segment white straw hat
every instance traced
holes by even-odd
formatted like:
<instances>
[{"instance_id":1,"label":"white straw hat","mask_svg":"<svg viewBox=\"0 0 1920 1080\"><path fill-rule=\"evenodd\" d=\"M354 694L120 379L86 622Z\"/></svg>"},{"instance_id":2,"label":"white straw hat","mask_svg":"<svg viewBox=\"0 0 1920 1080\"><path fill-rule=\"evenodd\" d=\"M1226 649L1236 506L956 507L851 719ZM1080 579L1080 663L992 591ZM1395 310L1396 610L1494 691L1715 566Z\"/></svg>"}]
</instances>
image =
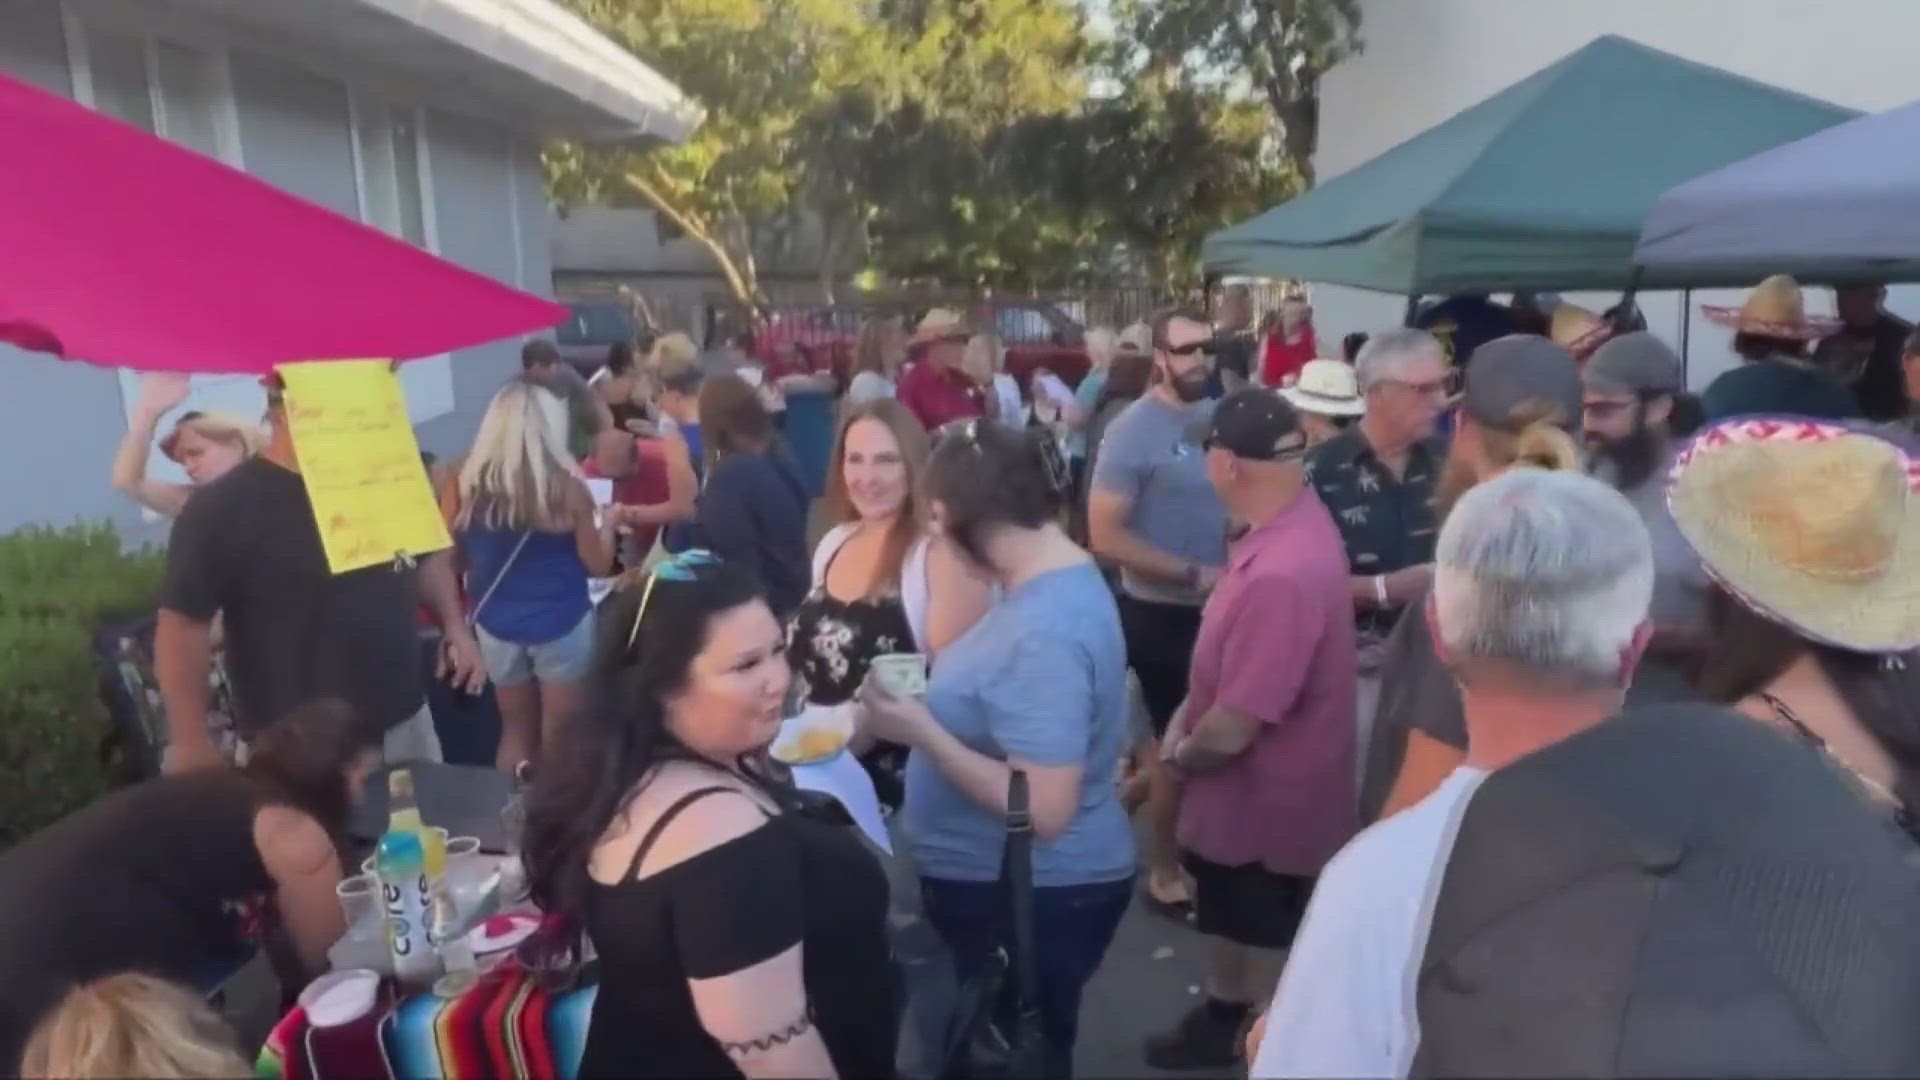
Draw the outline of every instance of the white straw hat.
<instances>
[{"instance_id":1,"label":"white straw hat","mask_svg":"<svg viewBox=\"0 0 1920 1080\"><path fill-rule=\"evenodd\" d=\"M1747 606L1817 642L1864 653L1898 653L1920 647L1920 467L1898 444L1878 435L1827 422L1788 417L1745 417L1710 426L1690 441L1676 460L1667 497L1674 521L1714 579Z\"/></svg>"},{"instance_id":2,"label":"white straw hat","mask_svg":"<svg viewBox=\"0 0 1920 1080\"><path fill-rule=\"evenodd\" d=\"M1298 410L1317 415L1333 417L1348 417L1362 415L1365 410L1364 400L1358 394L1356 377L1353 368L1342 360L1316 359L1305 363L1294 381L1278 390L1279 394Z\"/></svg>"}]
</instances>

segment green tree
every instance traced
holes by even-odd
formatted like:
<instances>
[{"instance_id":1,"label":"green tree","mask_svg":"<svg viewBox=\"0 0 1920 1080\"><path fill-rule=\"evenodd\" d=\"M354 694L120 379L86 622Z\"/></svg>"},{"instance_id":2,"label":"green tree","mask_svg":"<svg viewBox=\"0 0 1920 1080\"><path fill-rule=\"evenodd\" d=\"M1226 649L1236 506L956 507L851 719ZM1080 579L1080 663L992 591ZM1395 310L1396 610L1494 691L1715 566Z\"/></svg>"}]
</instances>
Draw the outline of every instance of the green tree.
<instances>
[{"instance_id":1,"label":"green tree","mask_svg":"<svg viewBox=\"0 0 1920 1080\"><path fill-rule=\"evenodd\" d=\"M755 310L765 307L756 258L756 241L793 211L809 183L810 158L797 134L847 87L877 85L869 63L881 54L872 25L857 7L840 0L566 0L580 15L652 64L706 109L705 120L686 144L645 149L613 149L564 143L550 147L546 156L550 193L561 206L592 204L649 207L709 250L737 300Z\"/></svg>"},{"instance_id":2,"label":"green tree","mask_svg":"<svg viewBox=\"0 0 1920 1080\"><path fill-rule=\"evenodd\" d=\"M1307 187L1312 185L1319 130L1319 96L1322 78L1333 67L1362 49L1360 0L1120 0L1115 13L1125 41L1132 45L1126 62L1137 71L1177 66L1199 81L1220 84L1242 83L1262 100L1281 129L1283 150Z\"/></svg>"}]
</instances>

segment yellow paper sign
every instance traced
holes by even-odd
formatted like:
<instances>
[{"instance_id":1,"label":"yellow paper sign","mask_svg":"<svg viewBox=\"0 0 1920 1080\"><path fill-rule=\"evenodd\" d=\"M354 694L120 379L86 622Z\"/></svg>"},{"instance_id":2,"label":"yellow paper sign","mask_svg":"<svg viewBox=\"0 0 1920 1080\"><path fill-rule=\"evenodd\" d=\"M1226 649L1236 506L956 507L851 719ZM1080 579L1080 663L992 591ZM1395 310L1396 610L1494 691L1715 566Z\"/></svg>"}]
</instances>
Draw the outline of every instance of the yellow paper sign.
<instances>
[{"instance_id":1,"label":"yellow paper sign","mask_svg":"<svg viewBox=\"0 0 1920 1080\"><path fill-rule=\"evenodd\" d=\"M443 549L452 544L425 471L397 377L386 360L343 360L294 363L278 367L284 382L289 430L331 571L337 574Z\"/></svg>"}]
</instances>

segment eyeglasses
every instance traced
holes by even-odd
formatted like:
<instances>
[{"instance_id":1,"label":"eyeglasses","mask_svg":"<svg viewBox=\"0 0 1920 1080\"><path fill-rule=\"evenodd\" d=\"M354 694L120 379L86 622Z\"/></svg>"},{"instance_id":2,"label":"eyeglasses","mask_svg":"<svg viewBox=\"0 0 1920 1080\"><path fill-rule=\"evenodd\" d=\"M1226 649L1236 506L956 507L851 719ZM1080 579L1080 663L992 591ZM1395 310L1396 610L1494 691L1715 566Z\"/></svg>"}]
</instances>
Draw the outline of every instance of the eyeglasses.
<instances>
[{"instance_id":1,"label":"eyeglasses","mask_svg":"<svg viewBox=\"0 0 1920 1080\"><path fill-rule=\"evenodd\" d=\"M1373 385L1402 388L1422 397L1451 397L1459 391L1460 381L1458 372L1450 372L1439 379L1417 383L1388 379L1379 380Z\"/></svg>"},{"instance_id":2,"label":"eyeglasses","mask_svg":"<svg viewBox=\"0 0 1920 1080\"><path fill-rule=\"evenodd\" d=\"M700 572L718 566L721 560L710 551L703 549L687 549L657 564L649 574L626 642L626 649L632 650L656 585L659 581L690 582L697 580Z\"/></svg>"}]
</instances>

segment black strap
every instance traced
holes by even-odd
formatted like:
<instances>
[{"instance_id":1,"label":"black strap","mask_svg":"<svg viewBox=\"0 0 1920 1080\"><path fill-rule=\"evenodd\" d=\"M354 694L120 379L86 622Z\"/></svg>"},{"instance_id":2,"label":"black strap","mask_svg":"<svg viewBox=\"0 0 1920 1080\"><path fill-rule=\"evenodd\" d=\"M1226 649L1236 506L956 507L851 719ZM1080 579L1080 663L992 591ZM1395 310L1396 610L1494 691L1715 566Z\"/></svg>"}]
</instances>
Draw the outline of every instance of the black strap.
<instances>
[{"instance_id":1,"label":"black strap","mask_svg":"<svg viewBox=\"0 0 1920 1080\"><path fill-rule=\"evenodd\" d=\"M1015 982L1023 1011L1037 1009L1038 993L1034 943L1032 857L1033 822L1030 809L1027 775L1019 770L1011 770L1008 785L1005 846L1001 871L1001 879L1007 905L1011 940L1008 944Z\"/></svg>"},{"instance_id":2,"label":"black strap","mask_svg":"<svg viewBox=\"0 0 1920 1080\"><path fill-rule=\"evenodd\" d=\"M737 790L728 786L715 785L698 789L686 794L668 806L655 821L644 836L623 879L631 879L637 877L642 862L660 836L675 817L692 803L710 794Z\"/></svg>"}]
</instances>

